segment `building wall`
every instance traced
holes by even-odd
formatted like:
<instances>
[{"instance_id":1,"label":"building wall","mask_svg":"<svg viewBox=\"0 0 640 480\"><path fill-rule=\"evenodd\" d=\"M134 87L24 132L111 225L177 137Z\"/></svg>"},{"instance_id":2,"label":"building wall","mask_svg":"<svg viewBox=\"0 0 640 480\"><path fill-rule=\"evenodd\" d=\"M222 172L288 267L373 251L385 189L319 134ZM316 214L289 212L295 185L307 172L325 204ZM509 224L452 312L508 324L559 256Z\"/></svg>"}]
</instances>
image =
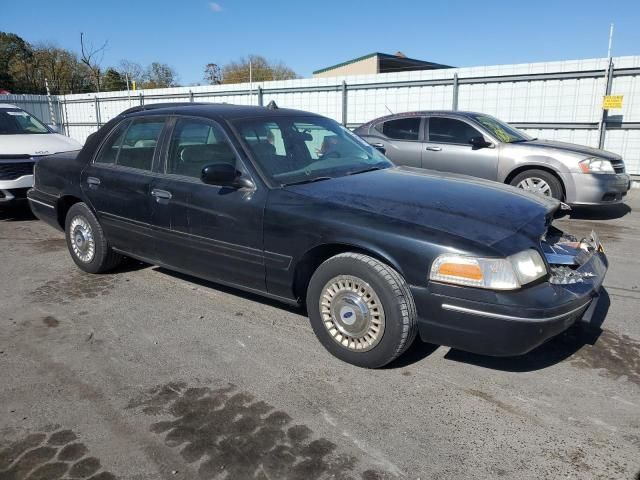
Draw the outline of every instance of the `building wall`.
<instances>
[{"instance_id":1,"label":"building wall","mask_svg":"<svg viewBox=\"0 0 640 480\"><path fill-rule=\"evenodd\" d=\"M376 74L378 71L378 56L373 56L368 58L322 72L313 74L313 78L323 78L339 76L366 75L371 74Z\"/></svg>"},{"instance_id":2,"label":"building wall","mask_svg":"<svg viewBox=\"0 0 640 480\"><path fill-rule=\"evenodd\" d=\"M454 97L453 75L458 75L458 109L488 113L515 124L532 135L542 138L555 139L593 146L598 146L598 126L602 113L601 105L605 87L604 73L609 60L602 58L583 60L389 73L351 76L340 76L245 84L172 88L130 92L108 92L97 94L80 94L61 97L65 131L71 136L82 142L101 125L125 109L142 103L200 101L258 105L260 97L258 87L262 89L262 102L265 106L272 99L280 106L319 113L353 127L390 112L452 108ZM605 148L623 156L629 172L640 176L640 56L614 58L615 72L612 93L624 95L624 109L609 111L613 118L624 123L606 130Z\"/></svg>"}]
</instances>

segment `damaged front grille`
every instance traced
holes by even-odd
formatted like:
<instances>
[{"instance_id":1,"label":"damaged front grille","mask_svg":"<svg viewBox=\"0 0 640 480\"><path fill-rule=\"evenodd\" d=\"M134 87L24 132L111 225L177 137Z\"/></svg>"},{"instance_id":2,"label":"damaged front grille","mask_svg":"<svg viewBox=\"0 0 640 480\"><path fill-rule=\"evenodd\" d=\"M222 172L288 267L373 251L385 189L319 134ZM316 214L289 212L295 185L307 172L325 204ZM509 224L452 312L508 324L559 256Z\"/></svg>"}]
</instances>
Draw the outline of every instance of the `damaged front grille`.
<instances>
[{"instance_id":1,"label":"damaged front grille","mask_svg":"<svg viewBox=\"0 0 640 480\"><path fill-rule=\"evenodd\" d=\"M549 282L553 284L570 284L581 283L588 279L596 277L596 273L588 268L583 268L596 252L602 252L602 246L596 234L592 231L589 237L579 240L574 236L566 234L551 225L541 243L544 254L550 267L550 275Z\"/></svg>"}]
</instances>

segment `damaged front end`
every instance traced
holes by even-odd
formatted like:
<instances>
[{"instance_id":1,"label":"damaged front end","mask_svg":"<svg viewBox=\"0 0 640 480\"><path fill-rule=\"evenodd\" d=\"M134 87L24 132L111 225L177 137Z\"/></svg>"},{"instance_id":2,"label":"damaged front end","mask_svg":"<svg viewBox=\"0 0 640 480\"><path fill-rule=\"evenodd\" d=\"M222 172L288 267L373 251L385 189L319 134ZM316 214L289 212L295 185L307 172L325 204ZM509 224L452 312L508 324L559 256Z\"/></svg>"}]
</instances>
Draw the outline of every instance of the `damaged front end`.
<instances>
[{"instance_id":1,"label":"damaged front end","mask_svg":"<svg viewBox=\"0 0 640 480\"><path fill-rule=\"evenodd\" d=\"M550 226L541 241L542 250L550 267L549 283L559 285L566 285L586 283L593 288L599 288L604 278L608 265L604 250L596 234L593 230L589 236L579 240L574 236L565 233L553 226Z\"/></svg>"}]
</instances>

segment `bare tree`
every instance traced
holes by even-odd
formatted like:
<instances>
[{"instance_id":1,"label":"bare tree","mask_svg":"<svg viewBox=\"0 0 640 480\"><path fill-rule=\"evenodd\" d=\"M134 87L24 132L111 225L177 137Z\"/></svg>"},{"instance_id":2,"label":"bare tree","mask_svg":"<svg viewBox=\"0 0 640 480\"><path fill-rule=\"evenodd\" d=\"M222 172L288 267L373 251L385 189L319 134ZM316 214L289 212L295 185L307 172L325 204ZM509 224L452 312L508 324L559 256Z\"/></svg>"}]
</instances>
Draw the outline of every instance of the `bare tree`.
<instances>
[{"instance_id":1,"label":"bare tree","mask_svg":"<svg viewBox=\"0 0 640 480\"><path fill-rule=\"evenodd\" d=\"M217 85L222 83L222 74L221 69L219 65L214 63L209 63L205 66L204 73L204 78L209 84L213 85Z\"/></svg>"},{"instance_id":2,"label":"bare tree","mask_svg":"<svg viewBox=\"0 0 640 480\"><path fill-rule=\"evenodd\" d=\"M91 72L92 77L97 91L100 91L102 73L101 64L104 57L104 53L108 43L106 40L99 48L94 48L93 44L89 44L85 46L84 35L81 31L80 37L81 49L81 62L87 66Z\"/></svg>"}]
</instances>

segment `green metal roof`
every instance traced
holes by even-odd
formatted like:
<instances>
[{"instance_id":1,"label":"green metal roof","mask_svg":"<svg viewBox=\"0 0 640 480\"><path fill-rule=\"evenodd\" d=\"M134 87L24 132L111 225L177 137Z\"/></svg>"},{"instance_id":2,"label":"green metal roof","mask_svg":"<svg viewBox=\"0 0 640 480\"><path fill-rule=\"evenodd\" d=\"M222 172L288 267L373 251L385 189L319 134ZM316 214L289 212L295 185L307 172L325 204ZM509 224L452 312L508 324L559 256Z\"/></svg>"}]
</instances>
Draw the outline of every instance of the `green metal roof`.
<instances>
[{"instance_id":1,"label":"green metal roof","mask_svg":"<svg viewBox=\"0 0 640 480\"><path fill-rule=\"evenodd\" d=\"M453 68L448 65L439 64L427 61L415 59L407 57L400 57L395 55L378 52L374 52L369 54L346 61L338 64L314 71L313 74L317 74L338 68L364 60L375 56L379 57L379 62L400 62L411 64L416 68L406 68L405 70L437 69L442 68ZM385 71L384 66L380 63L378 66L380 71Z\"/></svg>"},{"instance_id":2,"label":"green metal roof","mask_svg":"<svg viewBox=\"0 0 640 480\"><path fill-rule=\"evenodd\" d=\"M330 70L334 69L354 63L373 57L379 55L384 55L379 52L375 52L353 59L331 66L311 72L314 74L321 73Z\"/></svg>"}]
</instances>

